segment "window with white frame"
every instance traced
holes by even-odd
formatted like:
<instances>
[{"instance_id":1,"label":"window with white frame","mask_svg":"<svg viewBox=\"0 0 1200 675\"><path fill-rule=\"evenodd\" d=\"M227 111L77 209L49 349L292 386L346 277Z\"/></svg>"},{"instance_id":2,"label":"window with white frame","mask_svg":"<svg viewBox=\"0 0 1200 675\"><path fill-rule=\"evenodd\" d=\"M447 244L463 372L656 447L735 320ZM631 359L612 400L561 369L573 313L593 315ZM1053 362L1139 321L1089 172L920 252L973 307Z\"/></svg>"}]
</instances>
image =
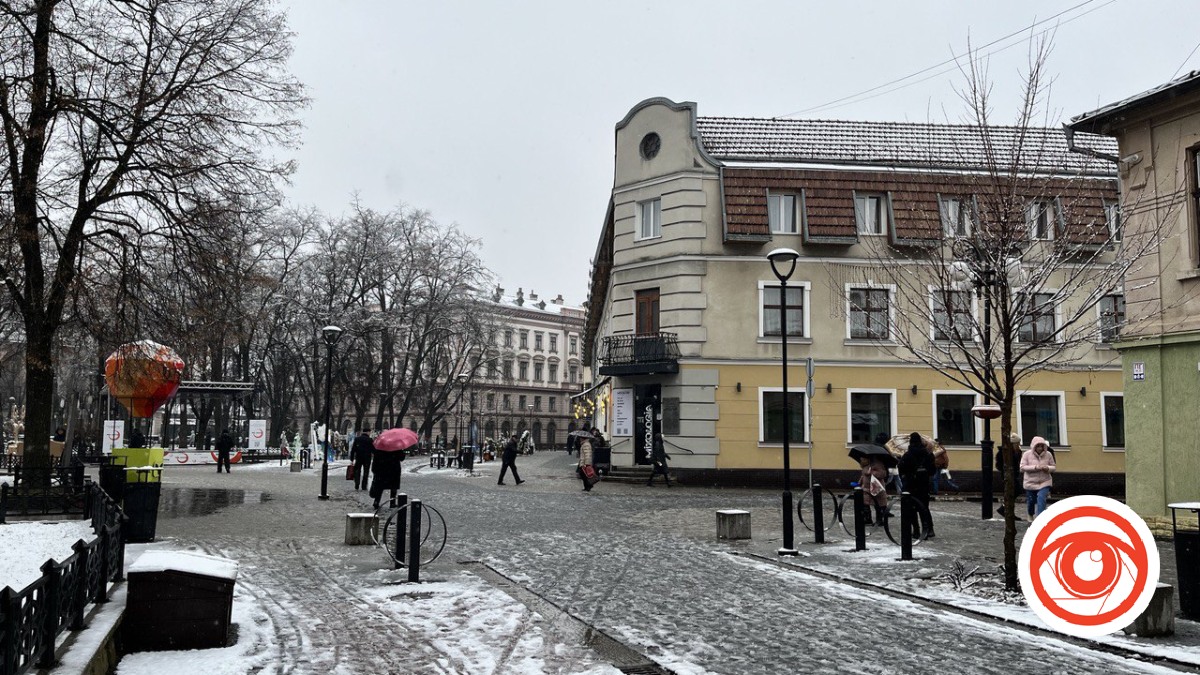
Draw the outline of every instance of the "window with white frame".
<instances>
[{"instance_id":1,"label":"window with white frame","mask_svg":"<svg viewBox=\"0 0 1200 675\"><path fill-rule=\"evenodd\" d=\"M1027 443L1035 436L1042 436L1052 447L1065 445L1063 398L1062 393L1027 393L1019 396L1021 433Z\"/></svg>"},{"instance_id":2,"label":"window with white frame","mask_svg":"<svg viewBox=\"0 0 1200 675\"><path fill-rule=\"evenodd\" d=\"M542 408L541 404L542 402L542 396L534 396L534 400L533 407L534 411L540 412Z\"/></svg>"},{"instance_id":3,"label":"window with white frame","mask_svg":"<svg viewBox=\"0 0 1200 675\"><path fill-rule=\"evenodd\" d=\"M486 396L486 410L495 410L495 393L488 393Z\"/></svg>"},{"instance_id":4,"label":"window with white frame","mask_svg":"<svg viewBox=\"0 0 1200 675\"><path fill-rule=\"evenodd\" d=\"M548 398L548 412L556 412L557 406L556 399L553 395Z\"/></svg>"},{"instance_id":5,"label":"window with white frame","mask_svg":"<svg viewBox=\"0 0 1200 675\"><path fill-rule=\"evenodd\" d=\"M638 203L638 233L637 240L661 237L661 199L654 199Z\"/></svg>"},{"instance_id":6,"label":"window with white frame","mask_svg":"<svg viewBox=\"0 0 1200 675\"><path fill-rule=\"evenodd\" d=\"M1121 328L1125 322L1126 316L1125 299L1123 294L1111 294L1101 298L1098 307L1100 318L1101 340L1106 343L1118 340Z\"/></svg>"},{"instance_id":7,"label":"window with white frame","mask_svg":"<svg viewBox=\"0 0 1200 675\"><path fill-rule=\"evenodd\" d=\"M786 426L784 399L782 389L760 389L760 443L782 443ZM790 420L791 424L790 442L805 442L807 428L805 395L804 391L788 390L788 406L791 410Z\"/></svg>"},{"instance_id":8,"label":"window with white frame","mask_svg":"<svg viewBox=\"0 0 1200 675\"><path fill-rule=\"evenodd\" d=\"M876 437L881 434L890 437L893 432L893 411L894 393L890 391L857 391L851 390L849 394L849 428L850 432L849 443L874 443Z\"/></svg>"},{"instance_id":9,"label":"window with white frame","mask_svg":"<svg viewBox=\"0 0 1200 675\"><path fill-rule=\"evenodd\" d=\"M534 363L534 381L539 382L543 381L542 375L543 375L543 363Z\"/></svg>"},{"instance_id":10,"label":"window with white frame","mask_svg":"<svg viewBox=\"0 0 1200 675\"><path fill-rule=\"evenodd\" d=\"M944 445L966 445L975 443L975 420L970 409L975 405L976 397L975 393L947 392L935 392L934 398L935 418L935 437Z\"/></svg>"},{"instance_id":11,"label":"window with white frame","mask_svg":"<svg viewBox=\"0 0 1200 675\"><path fill-rule=\"evenodd\" d=\"M890 290L885 288L852 288L848 291L849 305L849 338L854 339L885 340L889 338L890 300Z\"/></svg>"},{"instance_id":12,"label":"window with white frame","mask_svg":"<svg viewBox=\"0 0 1200 675\"><path fill-rule=\"evenodd\" d=\"M768 219L771 233L794 234L799 232L798 204L801 202L796 194L768 194Z\"/></svg>"},{"instance_id":13,"label":"window with white frame","mask_svg":"<svg viewBox=\"0 0 1200 675\"><path fill-rule=\"evenodd\" d=\"M502 394L502 405L504 410L512 410L511 394Z\"/></svg>"},{"instance_id":14,"label":"window with white frame","mask_svg":"<svg viewBox=\"0 0 1200 675\"><path fill-rule=\"evenodd\" d=\"M487 377L490 379L495 379L499 377L499 366L497 362L493 360L488 362L487 369Z\"/></svg>"},{"instance_id":15,"label":"window with white frame","mask_svg":"<svg viewBox=\"0 0 1200 675\"><path fill-rule=\"evenodd\" d=\"M528 348L528 344L529 330L520 330L519 337L519 345L520 349L527 350Z\"/></svg>"},{"instance_id":16,"label":"window with white frame","mask_svg":"<svg viewBox=\"0 0 1200 675\"><path fill-rule=\"evenodd\" d=\"M521 361L518 365L518 369L519 375L518 379L523 381L528 379L528 362Z\"/></svg>"},{"instance_id":17,"label":"window with white frame","mask_svg":"<svg viewBox=\"0 0 1200 675\"><path fill-rule=\"evenodd\" d=\"M526 411L526 406L527 396L525 395L518 395L518 410L522 412Z\"/></svg>"},{"instance_id":18,"label":"window with white frame","mask_svg":"<svg viewBox=\"0 0 1200 675\"><path fill-rule=\"evenodd\" d=\"M1123 234L1122 229L1120 203L1114 200L1104 200L1104 208L1106 225L1111 241L1116 242L1122 241Z\"/></svg>"},{"instance_id":19,"label":"window with white frame","mask_svg":"<svg viewBox=\"0 0 1200 675\"><path fill-rule=\"evenodd\" d=\"M557 346L558 338L558 334L549 334L549 349L550 353L557 353L558 349Z\"/></svg>"},{"instance_id":20,"label":"window with white frame","mask_svg":"<svg viewBox=\"0 0 1200 675\"><path fill-rule=\"evenodd\" d=\"M504 347L513 347L513 329L506 329L504 332Z\"/></svg>"},{"instance_id":21,"label":"window with white frame","mask_svg":"<svg viewBox=\"0 0 1200 675\"><path fill-rule=\"evenodd\" d=\"M782 306L780 285L767 282L759 282L760 300L760 335L764 337L777 337L781 335L781 316ZM808 295L809 286L807 282L788 285L786 294L787 300L787 334L789 338L807 337L808 311L806 300Z\"/></svg>"},{"instance_id":22,"label":"window with white frame","mask_svg":"<svg viewBox=\"0 0 1200 675\"><path fill-rule=\"evenodd\" d=\"M1124 412L1123 395L1115 393L1101 393L1103 416L1103 436L1102 443L1105 448L1125 448Z\"/></svg>"},{"instance_id":23,"label":"window with white frame","mask_svg":"<svg viewBox=\"0 0 1200 675\"><path fill-rule=\"evenodd\" d=\"M544 333L540 331L536 331L534 337L534 347L535 351L543 351L543 343Z\"/></svg>"},{"instance_id":24,"label":"window with white frame","mask_svg":"<svg viewBox=\"0 0 1200 675\"><path fill-rule=\"evenodd\" d=\"M577 382L578 371L576 366L569 366L569 383L573 384Z\"/></svg>"},{"instance_id":25,"label":"window with white frame","mask_svg":"<svg viewBox=\"0 0 1200 675\"><path fill-rule=\"evenodd\" d=\"M963 291L948 289L933 289L931 300L933 319L933 339L939 341L948 341L953 340L959 343L973 340L972 294L968 291Z\"/></svg>"},{"instance_id":26,"label":"window with white frame","mask_svg":"<svg viewBox=\"0 0 1200 675\"><path fill-rule=\"evenodd\" d=\"M1018 335L1021 341L1035 344L1053 342L1055 330L1055 308L1052 302L1053 294L1049 293L1033 293L1029 298L1029 305L1020 325Z\"/></svg>"},{"instance_id":27,"label":"window with white frame","mask_svg":"<svg viewBox=\"0 0 1200 675\"><path fill-rule=\"evenodd\" d=\"M1028 205L1027 218L1031 240L1053 240L1057 228L1060 222L1060 215L1056 199L1035 199Z\"/></svg>"},{"instance_id":28,"label":"window with white frame","mask_svg":"<svg viewBox=\"0 0 1200 675\"><path fill-rule=\"evenodd\" d=\"M513 361L508 359L503 361L503 374L504 378L509 379L513 378Z\"/></svg>"},{"instance_id":29,"label":"window with white frame","mask_svg":"<svg viewBox=\"0 0 1200 675\"><path fill-rule=\"evenodd\" d=\"M569 355L577 355L577 347L578 341L577 336L571 336L569 339Z\"/></svg>"},{"instance_id":30,"label":"window with white frame","mask_svg":"<svg viewBox=\"0 0 1200 675\"><path fill-rule=\"evenodd\" d=\"M864 235L883 235L888 232L890 211L887 193L855 192L855 213L857 232Z\"/></svg>"},{"instance_id":31,"label":"window with white frame","mask_svg":"<svg viewBox=\"0 0 1200 675\"><path fill-rule=\"evenodd\" d=\"M558 364L551 363L548 367L549 382L553 383L557 383L558 379Z\"/></svg>"},{"instance_id":32,"label":"window with white frame","mask_svg":"<svg viewBox=\"0 0 1200 675\"><path fill-rule=\"evenodd\" d=\"M972 199L968 197L950 197L942 196L941 201L941 216L945 235L949 237L970 237L973 231L974 214L974 204Z\"/></svg>"}]
</instances>

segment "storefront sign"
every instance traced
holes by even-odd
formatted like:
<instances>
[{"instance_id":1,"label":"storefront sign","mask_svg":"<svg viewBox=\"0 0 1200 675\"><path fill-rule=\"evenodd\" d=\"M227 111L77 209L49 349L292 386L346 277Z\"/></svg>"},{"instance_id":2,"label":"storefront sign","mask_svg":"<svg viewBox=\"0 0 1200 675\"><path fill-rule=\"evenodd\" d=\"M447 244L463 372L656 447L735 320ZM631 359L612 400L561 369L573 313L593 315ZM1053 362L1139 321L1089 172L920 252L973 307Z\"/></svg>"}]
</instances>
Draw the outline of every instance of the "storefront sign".
<instances>
[{"instance_id":1,"label":"storefront sign","mask_svg":"<svg viewBox=\"0 0 1200 675\"><path fill-rule=\"evenodd\" d=\"M633 436L634 420L634 393L632 388L613 389L613 418L612 437L629 437Z\"/></svg>"}]
</instances>

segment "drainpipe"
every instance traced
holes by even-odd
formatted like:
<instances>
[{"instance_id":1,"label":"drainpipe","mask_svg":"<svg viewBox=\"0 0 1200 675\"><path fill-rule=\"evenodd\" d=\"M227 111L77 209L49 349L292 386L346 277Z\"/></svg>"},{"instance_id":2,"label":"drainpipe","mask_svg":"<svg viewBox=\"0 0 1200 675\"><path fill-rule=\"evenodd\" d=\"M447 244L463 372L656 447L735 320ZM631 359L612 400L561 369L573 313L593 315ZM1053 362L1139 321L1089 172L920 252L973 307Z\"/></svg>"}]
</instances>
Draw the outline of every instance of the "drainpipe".
<instances>
[{"instance_id":1,"label":"drainpipe","mask_svg":"<svg viewBox=\"0 0 1200 675\"><path fill-rule=\"evenodd\" d=\"M1066 138L1068 150L1076 153L1091 157L1108 161L1119 164L1120 158L1116 156L1094 150L1088 148L1078 147L1074 144L1075 130L1064 123L1063 130Z\"/></svg>"}]
</instances>

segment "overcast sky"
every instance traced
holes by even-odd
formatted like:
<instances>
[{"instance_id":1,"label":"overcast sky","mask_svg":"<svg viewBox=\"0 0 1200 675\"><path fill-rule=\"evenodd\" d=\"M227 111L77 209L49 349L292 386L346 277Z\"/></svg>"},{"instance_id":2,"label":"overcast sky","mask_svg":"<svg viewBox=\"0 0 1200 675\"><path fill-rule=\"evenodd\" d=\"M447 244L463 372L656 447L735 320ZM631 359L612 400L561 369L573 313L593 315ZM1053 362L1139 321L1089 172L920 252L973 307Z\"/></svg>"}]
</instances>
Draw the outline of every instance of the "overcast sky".
<instances>
[{"instance_id":1,"label":"overcast sky","mask_svg":"<svg viewBox=\"0 0 1200 675\"><path fill-rule=\"evenodd\" d=\"M881 2L682 0L506 1L284 0L296 38L292 68L312 97L290 198L335 215L345 212L355 191L366 205L383 211L402 203L430 211L437 222L455 225L482 242L482 256L509 293L519 287L578 306L586 299L588 272L612 186L614 126L638 101L655 96L698 103L699 115L893 121L958 121L964 110L953 88L963 80L953 66L942 66L837 106L817 107L928 69L964 52L969 38L976 48L1026 28L1023 34L988 47L998 121L1015 117L1031 24L1061 15L1032 29L1054 28L1052 124L1139 92L1200 66L1200 15L1194 0L1049 0Z\"/></svg>"}]
</instances>

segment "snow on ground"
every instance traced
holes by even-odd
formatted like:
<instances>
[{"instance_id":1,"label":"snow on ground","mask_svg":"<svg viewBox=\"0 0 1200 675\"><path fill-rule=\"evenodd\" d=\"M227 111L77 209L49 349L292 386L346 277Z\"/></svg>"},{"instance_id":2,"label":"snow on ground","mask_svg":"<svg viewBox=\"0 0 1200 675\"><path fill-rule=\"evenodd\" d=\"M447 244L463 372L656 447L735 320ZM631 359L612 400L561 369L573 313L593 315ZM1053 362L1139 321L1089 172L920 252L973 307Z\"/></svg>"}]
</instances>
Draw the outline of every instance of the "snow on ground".
<instances>
[{"instance_id":1,"label":"snow on ground","mask_svg":"<svg viewBox=\"0 0 1200 675\"><path fill-rule=\"evenodd\" d=\"M42 576L39 568L50 558L61 561L73 554L72 545L81 539L88 543L95 538L89 520L53 521L11 522L0 525L0 588L7 586L19 591Z\"/></svg>"}]
</instances>

